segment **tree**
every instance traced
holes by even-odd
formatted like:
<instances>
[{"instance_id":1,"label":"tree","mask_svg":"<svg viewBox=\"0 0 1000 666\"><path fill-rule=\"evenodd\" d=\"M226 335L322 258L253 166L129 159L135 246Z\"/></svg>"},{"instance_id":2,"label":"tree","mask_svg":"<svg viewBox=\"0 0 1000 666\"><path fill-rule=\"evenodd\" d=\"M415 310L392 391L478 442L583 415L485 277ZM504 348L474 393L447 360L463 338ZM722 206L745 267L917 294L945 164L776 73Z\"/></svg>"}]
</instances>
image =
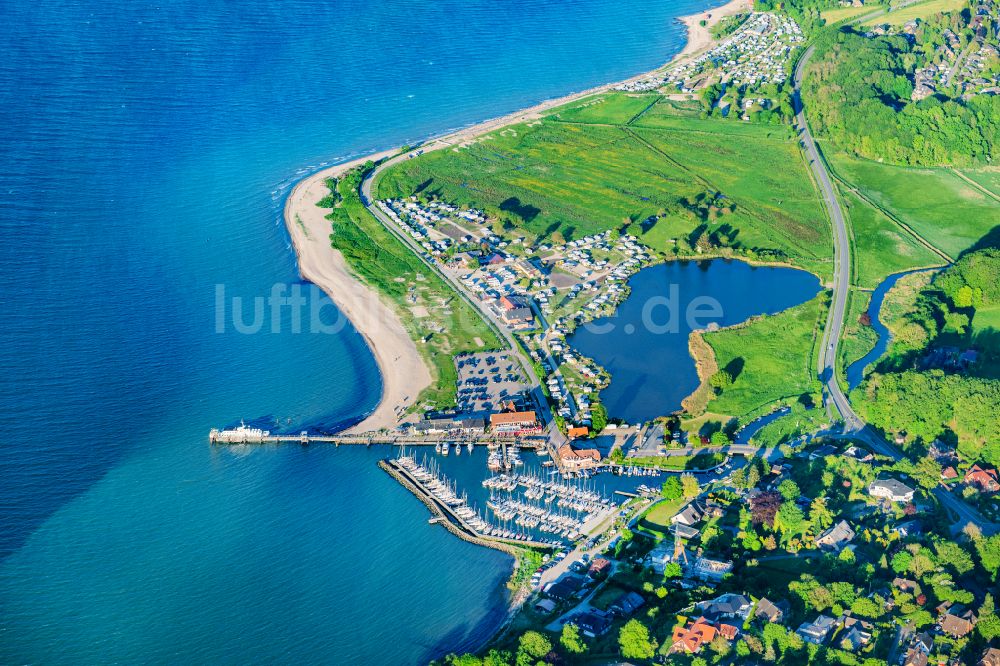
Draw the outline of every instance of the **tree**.
<instances>
[{"instance_id":1,"label":"tree","mask_svg":"<svg viewBox=\"0 0 1000 666\"><path fill-rule=\"evenodd\" d=\"M650 636L648 628L636 619L632 619L623 626L619 635L619 643L621 655L628 659L652 659L655 655L657 644Z\"/></svg>"},{"instance_id":2,"label":"tree","mask_svg":"<svg viewBox=\"0 0 1000 666\"><path fill-rule=\"evenodd\" d=\"M527 631L520 637L517 658L517 666L525 666L529 664L533 664L547 655L552 651L552 645L548 638L536 631Z\"/></svg>"},{"instance_id":3,"label":"tree","mask_svg":"<svg viewBox=\"0 0 1000 666\"><path fill-rule=\"evenodd\" d=\"M710 440L712 445L721 447L731 445L731 440L729 436L722 430L718 430L712 434Z\"/></svg>"},{"instance_id":4,"label":"tree","mask_svg":"<svg viewBox=\"0 0 1000 666\"><path fill-rule=\"evenodd\" d=\"M730 652L731 648L730 643L720 633L709 643L709 648L721 658L726 656Z\"/></svg>"},{"instance_id":5,"label":"tree","mask_svg":"<svg viewBox=\"0 0 1000 666\"><path fill-rule=\"evenodd\" d=\"M587 646L581 637L579 629L576 624L568 623L563 625L560 641L561 645L571 654L581 654L587 650Z\"/></svg>"},{"instance_id":6,"label":"tree","mask_svg":"<svg viewBox=\"0 0 1000 666\"><path fill-rule=\"evenodd\" d=\"M768 527L772 527L778 511L781 506L782 496L775 492L762 492L752 499L750 504L751 508L752 522L758 525L764 525Z\"/></svg>"},{"instance_id":7,"label":"tree","mask_svg":"<svg viewBox=\"0 0 1000 666\"><path fill-rule=\"evenodd\" d=\"M683 574L683 570L680 564L676 562L669 562L664 567L664 579L680 578Z\"/></svg>"},{"instance_id":8,"label":"tree","mask_svg":"<svg viewBox=\"0 0 1000 666\"><path fill-rule=\"evenodd\" d=\"M833 516L828 507L825 497L818 497L812 501L810 508L810 521L815 529L819 531L825 530L831 526L833 522Z\"/></svg>"},{"instance_id":9,"label":"tree","mask_svg":"<svg viewBox=\"0 0 1000 666\"><path fill-rule=\"evenodd\" d=\"M962 575L966 574L974 568L974 563L970 554L958 544L952 541L946 540L939 540L934 545L939 561L944 564L952 567L957 574Z\"/></svg>"},{"instance_id":10,"label":"tree","mask_svg":"<svg viewBox=\"0 0 1000 666\"><path fill-rule=\"evenodd\" d=\"M995 580L1000 569L1000 535L995 535L990 537L982 537L975 542L976 549L980 557L981 565Z\"/></svg>"},{"instance_id":11,"label":"tree","mask_svg":"<svg viewBox=\"0 0 1000 666\"><path fill-rule=\"evenodd\" d=\"M596 402L591 404L591 435L595 435L601 432L606 426L608 422L608 415L606 409L603 404L599 402Z\"/></svg>"},{"instance_id":12,"label":"tree","mask_svg":"<svg viewBox=\"0 0 1000 666\"><path fill-rule=\"evenodd\" d=\"M775 523L775 528L780 530L782 534L788 537L801 534L805 531L805 519L803 511L793 502L787 501L783 503L778 511Z\"/></svg>"},{"instance_id":13,"label":"tree","mask_svg":"<svg viewBox=\"0 0 1000 666\"><path fill-rule=\"evenodd\" d=\"M680 498L683 494L683 488L681 480L675 475L673 475L668 477L662 486L661 493L664 498L668 500L675 500Z\"/></svg>"},{"instance_id":14,"label":"tree","mask_svg":"<svg viewBox=\"0 0 1000 666\"><path fill-rule=\"evenodd\" d=\"M511 654L506 651L500 651L492 648L483 660L483 666L510 666L511 662Z\"/></svg>"},{"instance_id":15,"label":"tree","mask_svg":"<svg viewBox=\"0 0 1000 666\"><path fill-rule=\"evenodd\" d=\"M720 392L724 389L732 385L734 380L732 374L723 369L713 373L709 379L709 384Z\"/></svg>"},{"instance_id":16,"label":"tree","mask_svg":"<svg viewBox=\"0 0 1000 666\"><path fill-rule=\"evenodd\" d=\"M680 478L682 486L682 493L685 498L692 498L697 496L700 492L700 486L696 478L691 474L682 474Z\"/></svg>"},{"instance_id":17,"label":"tree","mask_svg":"<svg viewBox=\"0 0 1000 666\"><path fill-rule=\"evenodd\" d=\"M786 501L793 501L798 498L801 493L797 484L791 479L785 479L778 485L778 491Z\"/></svg>"},{"instance_id":18,"label":"tree","mask_svg":"<svg viewBox=\"0 0 1000 666\"><path fill-rule=\"evenodd\" d=\"M929 457L923 457L914 465L912 470L911 475L919 486L928 490L935 488L940 482L942 469L942 465L935 460Z\"/></svg>"}]
</instances>

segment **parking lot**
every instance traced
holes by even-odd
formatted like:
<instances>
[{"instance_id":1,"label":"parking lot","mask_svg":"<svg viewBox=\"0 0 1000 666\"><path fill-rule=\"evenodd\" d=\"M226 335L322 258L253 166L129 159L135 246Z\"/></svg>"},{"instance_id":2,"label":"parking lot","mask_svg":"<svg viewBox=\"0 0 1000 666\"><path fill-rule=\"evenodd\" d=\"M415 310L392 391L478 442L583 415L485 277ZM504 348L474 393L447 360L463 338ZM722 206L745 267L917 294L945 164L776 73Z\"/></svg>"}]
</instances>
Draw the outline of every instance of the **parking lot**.
<instances>
[{"instance_id":1,"label":"parking lot","mask_svg":"<svg viewBox=\"0 0 1000 666\"><path fill-rule=\"evenodd\" d=\"M477 352L457 356L455 360L457 372L458 404L459 411L467 413L489 412L498 411L504 401L523 392L529 388L517 361L505 352Z\"/></svg>"}]
</instances>

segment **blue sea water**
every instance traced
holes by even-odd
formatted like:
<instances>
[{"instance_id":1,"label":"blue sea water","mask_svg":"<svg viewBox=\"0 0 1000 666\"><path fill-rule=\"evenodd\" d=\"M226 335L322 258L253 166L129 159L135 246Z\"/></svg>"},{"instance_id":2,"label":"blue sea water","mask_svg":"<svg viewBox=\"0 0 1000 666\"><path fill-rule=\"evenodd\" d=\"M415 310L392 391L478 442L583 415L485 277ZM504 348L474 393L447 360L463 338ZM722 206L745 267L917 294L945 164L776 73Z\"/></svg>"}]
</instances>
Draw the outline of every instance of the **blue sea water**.
<instances>
[{"instance_id":1,"label":"blue sea water","mask_svg":"<svg viewBox=\"0 0 1000 666\"><path fill-rule=\"evenodd\" d=\"M293 429L355 422L373 407L381 390L377 369L360 336L350 326L338 335L292 334L286 313L277 333L216 333L215 290L250 299L299 278L280 210L293 182L326 163L419 139L578 89L640 72L668 59L683 44L683 29L673 18L702 9L706 0L582 0L575 2L453 0L215 3L9 1L0 6L5 28L0 37L0 295L0 434L0 663L239 662L421 663L450 649L477 645L496 628L504 613L508 557L460 542L426 521L426 509L374 466L382 451L323 448L212 449L205 439L210 427L246 421Z\"/></svg>"}]
</instances>

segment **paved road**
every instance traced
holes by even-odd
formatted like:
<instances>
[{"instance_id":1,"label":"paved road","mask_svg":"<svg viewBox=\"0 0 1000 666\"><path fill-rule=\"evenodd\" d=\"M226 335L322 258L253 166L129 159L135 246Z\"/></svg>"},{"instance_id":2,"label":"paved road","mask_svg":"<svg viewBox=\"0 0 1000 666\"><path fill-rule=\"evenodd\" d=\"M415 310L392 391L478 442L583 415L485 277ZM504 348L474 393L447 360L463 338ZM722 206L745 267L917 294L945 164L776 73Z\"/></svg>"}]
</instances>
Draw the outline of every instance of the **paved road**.
<instances>
[{"instance_id":1,"label":"paved road","mask_svg":"<svg viewBox=\"0 0 1000 666\"><path fill-rule=\"evenodd\" d=\"M428 147L418 149L390 158L374 168L361 183L361 196L363 204L386 228L409 247L431 271L436 272L504 338L512 352L518 359L526 378L532 383L531 390L541 411L543 420L548 424L546 433L554 460L558 461L555 451L566 439L556 426L552 414L531 363L509 329L454 275L447 270L443 270L425 256L425 250L378 207L372 195L372 185L376 177L386 168L411 158L422 152L443 147L449 144L440 141Z\"/></svg>"},{"instance_id":2,"label":"paved road","mask_svg":"<svg viewBox=\"0 0 1000 666\"><path fill-rule=\"evenodd\" d=\"M815 48L809 47L798 62L793 78L794 88L793 99L801 142L814 177L820 188L827 211L832 223L835 256L833 295L818 361L818 372L828 404L838 412L844 423L843 434L868 444L877 453L899 460L903 457L901 452L855 413L837 380L835 369L839 342L841 337L850 282L850 237L842 210L834 191L831 179L825 163L822 159L809 129L801 96L802 75ZM957 516L960 523L972 522L986 533L1000 532L1000 525L988 521L976 511L943 487L938 487L933 492L940 502Z\"/></svg>"},{"instance_id":3,"label":"paved road","mask_svg":"<svg viewBox=\"0 0 1000 666\"><path fill-rule=\"evenodd\" d=\"M804 71L814 51L810 46L798 62L793 79L794 86L793 101L796 112L796 121L800 134L801 144L806 154L813 175L821 191L826 209L832 223L835 259L833 282L833 295L818 360L818 374L824 385L826 397L843 420L848 431L860 429L864 424L854 412L838 382L835 371L838 345L841 337L850 282L850 239L843 213L826 166L820 155L810 131L801 99L801 84Z\"/></svg>"}]
</instances>

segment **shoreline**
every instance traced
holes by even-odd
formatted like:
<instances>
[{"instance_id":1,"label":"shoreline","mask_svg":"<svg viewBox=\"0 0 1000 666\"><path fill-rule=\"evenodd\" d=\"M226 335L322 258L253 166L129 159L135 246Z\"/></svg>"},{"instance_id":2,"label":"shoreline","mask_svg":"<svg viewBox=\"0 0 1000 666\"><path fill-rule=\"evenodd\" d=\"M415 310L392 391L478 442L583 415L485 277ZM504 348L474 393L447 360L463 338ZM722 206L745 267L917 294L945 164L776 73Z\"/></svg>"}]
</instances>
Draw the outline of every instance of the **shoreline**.
<instances>
[{"instance_id":1,"label":"shoreline","mask_svg":"<svg viewBox=\"0 0 1000 666\"><path fill-rule=\"evenodd\" d=\"M283 216L294 248L301 277L317 286L328 296L362 336L374 357L381 376L382 392L376 408L361 421L343 432L354 433L393 428L402 420L397 415L412 406L417 396L433 381L429 368L396 314L377 292L366 285L351 272L340 252L334 249L328 241L332 226L326 216L329 210L316 205L328 192L324 182L370 160L378 161L399 153L395 147L325 168L305 177L296 184L286 199ZM732 0L726 4L676 19L688 27L686 45L667 63L620 81L610 82L541 102L525 109L470 125L423 141L426 151L462 144L484 134L508 125L537 119L549 109L609 90L624 83L637 80L705 51L715 43L709 29L723 18L750 9L752 0Z\"/></svg>"}]
</instances>

